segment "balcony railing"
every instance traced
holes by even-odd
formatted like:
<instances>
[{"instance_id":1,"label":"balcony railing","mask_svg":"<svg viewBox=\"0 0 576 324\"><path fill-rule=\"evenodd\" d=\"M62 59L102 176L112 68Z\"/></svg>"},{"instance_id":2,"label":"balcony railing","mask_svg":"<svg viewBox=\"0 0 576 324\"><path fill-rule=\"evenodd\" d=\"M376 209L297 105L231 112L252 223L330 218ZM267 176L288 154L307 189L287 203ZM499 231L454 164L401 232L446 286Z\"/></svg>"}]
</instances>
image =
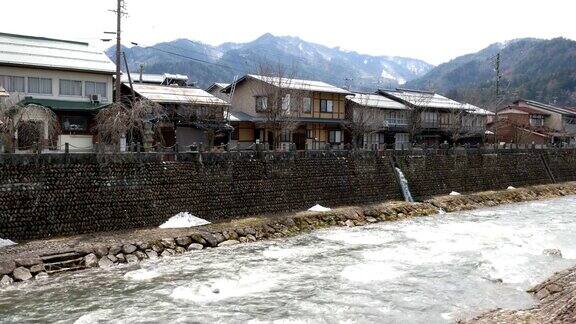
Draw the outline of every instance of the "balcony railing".
<instances>
[{"instance_id":1,"label":"balcony railing","mask_svg":"<svg viewBox=\"0 0 576 324\"><path fill-rule=\"evenodd\" d=\"M440 123L437 121L422 121L420 124L422 128L431 129L436 129L440 127Z\"/></svg>"},{"instance_id":2,"label":"balcony railing","mask_svg":"<svg viewBox=\"0 0 576 324\"><path fill-rule=\"evenodd\" d=\"M392 127L407 126L408 124L408 122L406 118L387 118L385 121L386 128L387 127Z\"/></svg>"}]
</instances>

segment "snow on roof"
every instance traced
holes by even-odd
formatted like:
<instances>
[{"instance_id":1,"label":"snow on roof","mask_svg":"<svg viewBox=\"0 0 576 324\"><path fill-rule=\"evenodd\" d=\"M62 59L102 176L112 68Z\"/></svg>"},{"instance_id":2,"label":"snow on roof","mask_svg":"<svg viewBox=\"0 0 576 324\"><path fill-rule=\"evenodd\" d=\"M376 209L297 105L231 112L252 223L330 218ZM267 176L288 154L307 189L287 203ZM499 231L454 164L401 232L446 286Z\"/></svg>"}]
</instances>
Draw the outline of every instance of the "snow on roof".
<instances>
[{"instance_id":1,"label":"snow on roof","mask_svg":"<svg viewBox=\"0 0 576 324\"><path fill-rule=\"evenodd\" d=\"M359 105L368 107L372 107L384 109L392 109L401 110L408 109L405 104L390 99L384 96L377 94L371 94L357 93L353 96L347 96L347 100Z\"/></svg>"},{"instance_id":2,"label":"snow on roof","mask_svg":"<svg viewBox=\"0 0 576 324\"><path fill-rule=\"evenodd\" d=\"M283 78L271 76L267 76L248 74L243 77L239 79L236 83L239 83L243 81L248 78L256 79L281 88L288 89L307 91L331 93L335 93L351 95L354 94L349 91L337 87L321 81L308 80L289 78ZM231 85L222 90L225 92L231 88Z\"/></svg>"},{"instance_id":3,"label":"snow on roof","mask_svg":"<svg viewBox=\"0 0 576 324\"><path fill-rule=\"evenodd\" d=\"M229 121L234 122L240 122L245 121L250 122L259 121L266 120L260 117L252 116L246 113L238 111L230 111L229 116Z\"/></svg>"},{"instance_id":4,"label":"snow on roof","mask_svg":"<svg viewBox=\"0 0 576 324\"><path fill-rule=\"evenodd\" d=\"M213 84L221 88L225 88L229 86L231 84L229 83L215 83Z\"/></svg>"},{"instance_id":5,"label":"snow on roof","mask_svg":"<svg viewBox=\"0 0 576 324\"><path fill-rule=\"evenodd\" d=\"M485 116L491 115L495 115L495 113L467 103L463 105L463 108L467 110L472 114L479 115L487 115Z\"/></svg>"},{"instance_id":6,"label":"snow on roof","mask_svg":"<svg viewBox=\"0 0 576 324\"><path fill-rule=\"evenodd\" d=\"M541 103L536 101L530 100L521 99L516 102L524 102L533 107L542 109L548 111L561 114L564 115L568 115L572 116L575 115L575 112L569 109L562 108L547 104Z\"/></svg>"},{"instance_id":7,"label":"snow on roof","mask_svg":"<svg viewBox=\"0 0 576 324\"><path fill-rule=\"evenodd\" d=\"M216 97L201 89L188 87L169 86L133 83L133 86L136 93L154 102L161 103L184 103L195 104L210 105L227 106L229 104L223 100Z\"/></svg>"},{"instance_id":8,"label":"snow on roof","mask_svg":"<svg viewBox=\"0 0 576 324\"><path fill-rule=\"evenodd\" d=\"M116 68L114 63L108 58L104 52L90 47L88 43L29 36L0 33L0 64L28 66L67 70L86 71L110 74L115 73Z\"/></svg>"},{"instance_id":9,"label":"snow on roof","mask_svg":"<svg viewBox=\"0 0 576 324\"><path fill-rule=\"evenodd\" d=\"M416 107L425 108L448 109L466 109L463 104L438 94L430 92L404 89L398 89L394 90L378 90L381 93L400 100Z\"/></svg>"},{"instance_id":10,"label":"snow on roof","mask_svg":"<svg viewBox=\"0 0 576 324\"><path fill-rule=\"evenodd\" d=\"M288 89L308 91L334 93L353 94L347 90L342 89L324 82L320 81L297 79L285 78L273 77L257 75L248 75L251 77L265 82L273 85Z\"/></svg>"},{"instance_id":11,"label":"snow on roof","mask_svg":"<svg viewBox=\"0 0 576 324\"><path fill-rule=\"evenodd\" d=\"M166 79L177 80L188 81L188 76L179 74L171 74L165 73L163 74L142 74L142 82L147 83L162 84ZM130 77L132 78L132 82L138 82L140 79L140 73L130 73ZM122 83L129 82L128 76L127 72L121 76Z\"/></svg>"},{"instance_id":12,"label":"snow on roof","mask_svg":"<svg viewBox=\"0 0 576 324\"><path fill-rule=\"evenodd\" d=\"M216 82L212 84L205 90L209 92L211 91L215 88L217 88L221 90L230 86L230 83L222 83Z\"/></svg>"},{"instance_id":13,"label":"snow on roof","mask_svg":"<svg viewBox=\"0 0 576 324\"><path fill-rule=\"evenodd\" d=\"M517 109L507 108L506 108L499 111L498 110L498 114L518 114L529 115L529 113L525 111Z\"/></svg>"}]
</instances>

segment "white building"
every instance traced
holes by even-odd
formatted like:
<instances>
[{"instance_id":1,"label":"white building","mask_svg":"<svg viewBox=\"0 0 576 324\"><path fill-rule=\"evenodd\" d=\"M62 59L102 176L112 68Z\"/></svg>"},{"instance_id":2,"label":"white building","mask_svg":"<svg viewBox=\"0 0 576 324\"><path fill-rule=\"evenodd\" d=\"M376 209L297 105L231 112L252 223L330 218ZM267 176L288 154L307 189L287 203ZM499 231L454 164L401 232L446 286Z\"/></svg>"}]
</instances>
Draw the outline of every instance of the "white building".
<instances>
[{"instance_id":1,"label":"white building","mask_svg":"<svg viewBox=\"0 0 576 324\"><path fill-rule=\"evenodd\" d=\"M39 134L45 134L39 140L47 147L62 149L66 142L70 144L70 150L91 150L94 142L92 133L93 118L97 111L113 101L113 76L115 72L115 65L102 51L90 47L88 43L39 37L0 33L0 86L10 94L10 101L25 104L37 104L51 109L56 114L60 130L59 138L50 140L46 131L47 127L41 117L33 121L40 129ZM33 140L20 138L15 134L18 142Z\"/></svg>"}]
</instances>

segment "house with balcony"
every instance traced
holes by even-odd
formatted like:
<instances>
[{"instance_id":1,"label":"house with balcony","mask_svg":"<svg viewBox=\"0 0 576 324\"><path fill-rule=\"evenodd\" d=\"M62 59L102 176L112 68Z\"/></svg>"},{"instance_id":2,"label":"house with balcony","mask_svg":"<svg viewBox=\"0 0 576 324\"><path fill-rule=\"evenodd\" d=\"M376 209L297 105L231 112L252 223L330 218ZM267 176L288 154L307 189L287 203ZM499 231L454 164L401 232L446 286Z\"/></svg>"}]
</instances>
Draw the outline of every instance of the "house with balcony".
<instances>
[{"instance_id":1,"label":"house with balcony","mask_svg":"<svg viewBox=\"0 0 576 324\"><path fill-rule=\"evenodd\" d=\"M311 149L340 148L344 148L345 114L346 96L353 95L351 92L320 81L305 80L276 76L267 76L250 74L244 76L221 91L227 94L233 93L231 97L231 112L228 118L234 129L230 143L241 149L252 147L256 142L265 143L270 149L286 149L293 144L297 150Z\"/></svg>"},{"instance_id":2,"label":"house with balcony","mask_svg":"<svg viewBox=\"0 0 576 324\"><path fill-rule=\"evenodd\" d=\"M14 133L16 150L29 148L32 143L41 143L45 149L62 149L68 142L70 150L90 151L95 141L93 129L95 115L99 110L112 102L113 76L116 67L103 51L91 47L88 43L40 37L0 33L0 85L10 96L8 100L24 105L35 105L48 108L55 113L59 131L57 138L51 138L48 129L52 121L44 114L28 115L19 125L22 135L24 128L35 132L28 132L26 137Z\"/></svg>"},{"instance_id":3,"label":"house with balcony","mask_svg":"<svg viewBox=\"0 0 576 324\"><path fill-rule=\"evenodd\" d=\"M405 104L388 98L380 94L370 93L356 93L352 96L348 96L346 102L346 122L351 144L357 147L362 147L366 149L373 149L376 147L380 149L408 147L410 140L410 129L411 111Z\"/></svg>"},{"instance_id":4,"label":"house with balcony","mask_svg":"<svg viewBox=\"0 0 576 324\"><path fill-rule=\"evenodd\" d=\"M558 107L531 100L519 99L506 107L498 111L494 122L490 124L491 131L495 133L499 142L519 144L550 144L559 145L571 143L572 144L576 143L576 112L570 109Z\"/></svg>"},{"instance_id":5,"label":"house with balcony","mask_svg":"<svg viewBox=\"0 0 576 324\"><path fill-rule=\"evenodd\" d=\"M467 144L471 138L482 137L484 135L481 129L477 127L478 134L471 134L473 123L483 118L472 118L470 115L482 116L478 114L474 114L476 108L471 105L458 102L438 94L426 91L403 89L398 88L393 90L378 90L378 94L405 105L411 110L411 120L409 129L412 142L428 146L437 146L443 143L450 143ZM470 135L478 135L474 137ZM476 142L476 138L472 142Z\"/></svg>"}]
</instances>

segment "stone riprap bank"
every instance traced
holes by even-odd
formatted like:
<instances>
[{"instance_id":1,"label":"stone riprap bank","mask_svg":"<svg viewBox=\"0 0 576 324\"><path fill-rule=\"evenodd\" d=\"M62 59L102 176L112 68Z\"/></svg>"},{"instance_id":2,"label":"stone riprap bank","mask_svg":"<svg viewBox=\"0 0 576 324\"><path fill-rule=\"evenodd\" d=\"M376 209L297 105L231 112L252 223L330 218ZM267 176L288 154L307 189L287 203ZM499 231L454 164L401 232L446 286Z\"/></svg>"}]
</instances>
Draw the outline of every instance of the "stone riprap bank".
<instances>
[{"instance_id":1,"label":"stone riprap bank","mask_svg":"<svg viewBox=\"0 0 576 324\"><path fill-rule=\"evenodd\" d=\"M575 151L571 150L537 151L509 151L496 154L477 152L406 152L396 153L308 152L304 154L200 154L188 153L177 154L175 162L161 162L158 154L123 155L121 160L88 154L68 155L0 155L0 237L16 241L57 236L157 226L179 212L186 211L214 222L254 215L271 214L306 209L317 203L331 207L367 204L402 199L392 165L398 165L404 172L416 197L420 199L453 191L466 192L575 180L576 174Z\"/></svg>"}]
</instances>

